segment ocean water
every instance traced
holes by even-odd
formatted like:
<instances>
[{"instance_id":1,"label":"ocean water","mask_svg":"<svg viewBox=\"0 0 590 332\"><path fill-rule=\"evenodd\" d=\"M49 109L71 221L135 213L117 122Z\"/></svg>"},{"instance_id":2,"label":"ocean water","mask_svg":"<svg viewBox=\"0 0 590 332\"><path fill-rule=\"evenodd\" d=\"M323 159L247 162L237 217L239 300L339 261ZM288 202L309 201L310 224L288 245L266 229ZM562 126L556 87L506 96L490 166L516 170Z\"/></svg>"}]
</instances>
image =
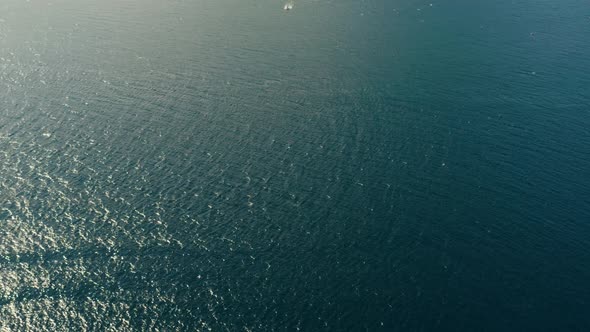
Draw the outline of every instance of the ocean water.
<instances>
[{"instance_id":1,"label":"ocean water","mask_svg":"<svg viewBox=\"0 0 590 332\"><path fill-rule=\"evenodd\" d=\"M284 2L273 0L1 0L0 5L0 331L590 331L590 11L587 0L449 1L387 0L295 0L291 11L283 11Z\"/></svg>"}]
</instances>

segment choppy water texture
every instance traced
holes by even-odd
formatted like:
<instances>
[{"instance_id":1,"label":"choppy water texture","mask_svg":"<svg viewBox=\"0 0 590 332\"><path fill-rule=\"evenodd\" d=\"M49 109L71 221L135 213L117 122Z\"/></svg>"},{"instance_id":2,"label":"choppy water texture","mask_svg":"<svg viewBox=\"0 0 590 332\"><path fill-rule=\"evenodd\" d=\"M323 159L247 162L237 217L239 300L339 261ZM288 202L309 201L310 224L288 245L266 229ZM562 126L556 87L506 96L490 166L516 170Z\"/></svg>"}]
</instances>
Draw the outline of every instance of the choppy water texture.
<instances>
[{"instance_id":1,"label":"choppy water texture","mask_svg":"<svg viewBox=\"0 0 590 332\"><path fill-rule=\"evenodd\" d=\"M0 331L305 331L324 330L379 331L586 331L590 330L590 12L587 1L430 1L388 0L297 1L289 12L281 1L196 0L94 1L89 0L2 0L0 10Z\"/></svg>"}]
</instances>

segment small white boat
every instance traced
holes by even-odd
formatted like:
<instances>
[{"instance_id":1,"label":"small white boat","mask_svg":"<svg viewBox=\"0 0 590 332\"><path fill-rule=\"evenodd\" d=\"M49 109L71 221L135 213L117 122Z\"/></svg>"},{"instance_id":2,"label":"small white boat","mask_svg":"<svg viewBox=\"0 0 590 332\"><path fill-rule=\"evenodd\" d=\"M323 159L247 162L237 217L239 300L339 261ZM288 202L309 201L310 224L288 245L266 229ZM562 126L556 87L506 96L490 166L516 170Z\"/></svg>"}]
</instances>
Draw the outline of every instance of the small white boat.
<instances>
[{"instance_id":1,"label":"small white boat","mask_svg":"<svg viewBox=\"0 0 590 332\"><path fill-rule=\"evenodd\" d=\"M287 3L285 4L283 9L286 11L288 11L292 9L293 9L293 3Z\"/></svg>"}]
</instances>

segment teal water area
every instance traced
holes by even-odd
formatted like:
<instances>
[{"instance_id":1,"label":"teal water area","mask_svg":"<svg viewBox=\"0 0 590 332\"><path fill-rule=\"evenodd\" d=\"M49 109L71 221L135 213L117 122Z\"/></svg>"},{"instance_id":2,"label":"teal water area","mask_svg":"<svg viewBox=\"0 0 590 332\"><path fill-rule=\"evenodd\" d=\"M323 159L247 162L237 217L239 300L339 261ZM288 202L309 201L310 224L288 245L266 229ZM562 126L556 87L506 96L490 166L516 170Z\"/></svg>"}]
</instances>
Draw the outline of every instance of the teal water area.
<instances>
[{"instance_id":1,"label":"teal water area","mask_svg":"<svg viewBox=\"0 0 590 332\"><path fill-rule=\"evenodd\" d=\"M289 12L279 0L192 0L56 0L0 1L0 329L19 331L584 331L590 330L590 9L586 1L465 1L439 2L398 0L295 1Z\"/></svg>"}]
</instances>

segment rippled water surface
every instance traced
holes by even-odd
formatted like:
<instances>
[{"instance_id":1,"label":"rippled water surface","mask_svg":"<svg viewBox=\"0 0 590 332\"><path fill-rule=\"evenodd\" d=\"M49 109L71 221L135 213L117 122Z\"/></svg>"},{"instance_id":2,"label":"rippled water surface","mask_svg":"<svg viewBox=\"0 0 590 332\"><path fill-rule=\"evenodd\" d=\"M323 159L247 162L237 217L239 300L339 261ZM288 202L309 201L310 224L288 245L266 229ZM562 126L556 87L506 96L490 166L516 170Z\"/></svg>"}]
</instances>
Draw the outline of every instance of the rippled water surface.
<instances>
[{"instance_id":1,"label":"rippled water surface","mask_svg":"<svg viewBox=\"0 0 590 332\"><path fill-rule=\"evenodd\" d=\"M1 0L0 5L0 331L345 331L590 331L590 6L582 0L541 1L295 0L290 11L284 11L285 2L270 0L103 0Z\"/></svg>"}]
</instances>

